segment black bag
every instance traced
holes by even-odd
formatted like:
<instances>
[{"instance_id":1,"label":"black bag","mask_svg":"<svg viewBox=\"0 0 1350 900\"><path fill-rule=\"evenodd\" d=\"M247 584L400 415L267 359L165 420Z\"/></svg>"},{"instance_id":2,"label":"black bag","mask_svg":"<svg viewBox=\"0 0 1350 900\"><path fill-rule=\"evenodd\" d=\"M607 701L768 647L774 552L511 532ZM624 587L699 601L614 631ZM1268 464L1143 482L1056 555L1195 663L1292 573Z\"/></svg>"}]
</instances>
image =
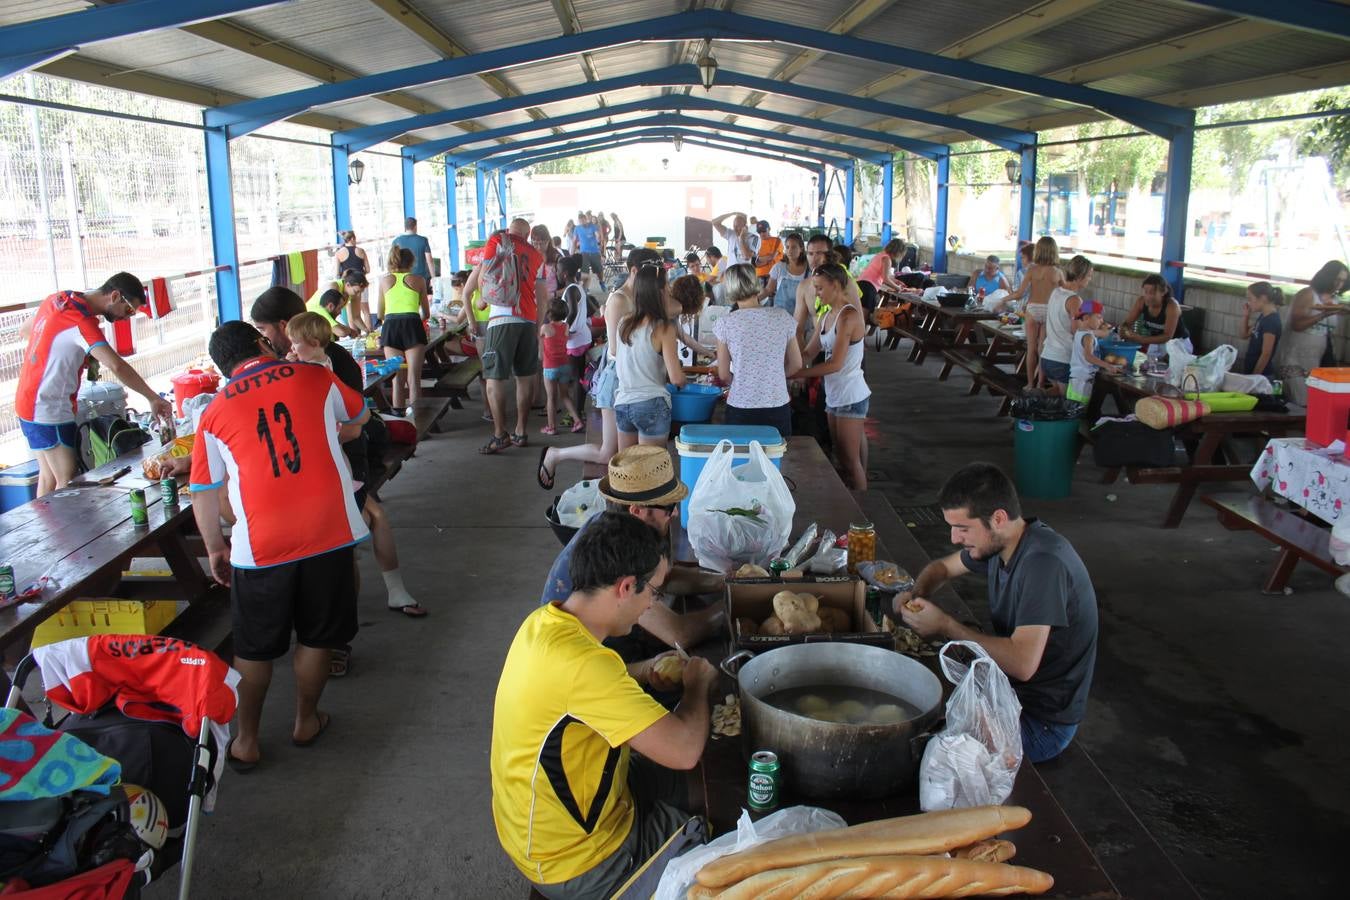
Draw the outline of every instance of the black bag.
<instances>
[{"instance_id":1,"label":"black bag","mask_svg":"<svg viewBox=\"0 0 1350 900\"><path fill-rule=\"evenodd\" d=\"M102 415L93 418L80 426L80 431L85 440L92 468L100 466L147 443L152 438L145 431L118 415Z\"/></svg>"},{"instance_id":2,"label":"black bag","mask_svg":"<svg viewBox=\"0 0 1350 900\"><path fill-rule=\"evenodd\" d=\"M1157 430L1137 421L1122 422L1112 421L1099 424L1092 430L1094 463L1101 467L1139 466L1144 467L1165 467L1173 464L1175 452L1173 431L1169 429Z\"/></svg>"}]
</instances>

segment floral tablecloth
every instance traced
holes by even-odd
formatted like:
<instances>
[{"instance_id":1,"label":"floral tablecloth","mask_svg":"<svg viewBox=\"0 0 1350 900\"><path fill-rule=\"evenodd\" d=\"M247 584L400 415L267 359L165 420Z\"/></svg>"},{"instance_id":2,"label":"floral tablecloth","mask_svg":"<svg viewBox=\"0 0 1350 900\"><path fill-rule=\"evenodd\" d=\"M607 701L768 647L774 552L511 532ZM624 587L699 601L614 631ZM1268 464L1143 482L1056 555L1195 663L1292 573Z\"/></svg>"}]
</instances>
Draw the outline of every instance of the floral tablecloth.
<instances>
[{"instance_id":1,"label":"floral tablecloth","mask_svg":"<svg viewBox=\"0 0 1350 900\"><path fill-rule=\"evenodd\" d=\"M1251 478L1260 490L1268 487L1276 494L1287 499L1329 523L1335 523L1346 509L1350 509L1350 462L1344 458L1344 443L1338 442L1325 448L1310 444L1302 437L1271 439L1251 471Z\"/></svg>"}]
</instances>

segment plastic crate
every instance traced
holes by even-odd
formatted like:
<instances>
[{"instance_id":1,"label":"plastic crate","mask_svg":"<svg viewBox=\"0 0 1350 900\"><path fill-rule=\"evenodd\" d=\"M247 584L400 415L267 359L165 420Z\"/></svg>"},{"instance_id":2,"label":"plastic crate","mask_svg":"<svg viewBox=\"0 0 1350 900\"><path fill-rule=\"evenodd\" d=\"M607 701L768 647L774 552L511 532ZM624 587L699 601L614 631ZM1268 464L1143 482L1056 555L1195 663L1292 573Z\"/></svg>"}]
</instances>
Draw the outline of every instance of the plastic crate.
<instances>
[{"instance_id":1,"label":"plastic crate","mask_svg":"<svg viewBox=\"0 0 1350 900\"><path fill-rule=\"evenodd\" d=\"M177 613L177 603L171 600L134 601L115 598L74 600L34 629L32 644L34 648L67 639L104 634L158 634L173 621Z\"/></svg>"}]
</instances>

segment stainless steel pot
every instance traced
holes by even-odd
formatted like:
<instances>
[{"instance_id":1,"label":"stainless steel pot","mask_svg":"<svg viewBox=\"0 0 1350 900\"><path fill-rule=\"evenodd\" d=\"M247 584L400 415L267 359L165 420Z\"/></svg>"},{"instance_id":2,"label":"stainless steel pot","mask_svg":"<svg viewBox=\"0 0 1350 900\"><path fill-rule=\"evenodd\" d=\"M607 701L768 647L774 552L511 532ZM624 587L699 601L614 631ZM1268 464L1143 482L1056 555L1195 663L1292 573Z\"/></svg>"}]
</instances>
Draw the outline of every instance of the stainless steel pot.
<instances>
[{"instance_id":1,"label":"stainless steel pot","mask_svg":"<svg viewBox=\"0 0 1350 900\"><path fill-rule=\"evenodd\" d=\"M778 647L757 656L745 649L722 661L722 669L738 681L743 731L752 751L770 749L779 755L783 782L793 795L820 798L871 798L888 796L913 785L930 727L939 719L942 691L939 679L919 662L888 649L840 642L816 642ZM762 699L781 690L826 687L863 687L895 696L922 712L915 718L896 724L881 725L836 723L815 720L768 704Z\"/></svg>"}]
</instances>

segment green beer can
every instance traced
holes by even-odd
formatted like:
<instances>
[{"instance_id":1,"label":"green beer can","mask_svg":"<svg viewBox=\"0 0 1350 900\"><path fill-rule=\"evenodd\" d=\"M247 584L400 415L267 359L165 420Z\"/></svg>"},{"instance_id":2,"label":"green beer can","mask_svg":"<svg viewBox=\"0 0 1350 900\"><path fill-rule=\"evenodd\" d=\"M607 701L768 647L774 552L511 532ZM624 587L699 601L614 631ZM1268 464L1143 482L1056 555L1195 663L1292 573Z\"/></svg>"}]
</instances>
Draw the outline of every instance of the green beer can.
<instances>
[{"instance_id":1,"label":"green beer can","mask_svg":"<svg viewBox=\"0 0 1350 900\"><path fill-rule=\"evenodd\" d=\"M147 501L145 491L140 488L130 489L131 517L134 525L143 526L148 524Z\"/></svg>"},{"instance_id":2,"label":"green beer can","mask_svg":"<svg viewBox=\"0 0 1350 900\"><path fill-rule=\"evenodd\" d=\"M179 503L178 486L175 477L164 478L160 481L161 497L163 503L168 506L176 507Z\"/></svg>"},{"instance_id":3,"label":"green beer can","mask_svg":"<svg viewBox=\"0 0 1350 900\"><path fill-rule=\"evenodd\" d=\"M761 750L752 754L749 765L748 804L751 809L757 811L769 811L777 808L780 797L780 765L776 752Z\"/></svg>"}]
</instances>

